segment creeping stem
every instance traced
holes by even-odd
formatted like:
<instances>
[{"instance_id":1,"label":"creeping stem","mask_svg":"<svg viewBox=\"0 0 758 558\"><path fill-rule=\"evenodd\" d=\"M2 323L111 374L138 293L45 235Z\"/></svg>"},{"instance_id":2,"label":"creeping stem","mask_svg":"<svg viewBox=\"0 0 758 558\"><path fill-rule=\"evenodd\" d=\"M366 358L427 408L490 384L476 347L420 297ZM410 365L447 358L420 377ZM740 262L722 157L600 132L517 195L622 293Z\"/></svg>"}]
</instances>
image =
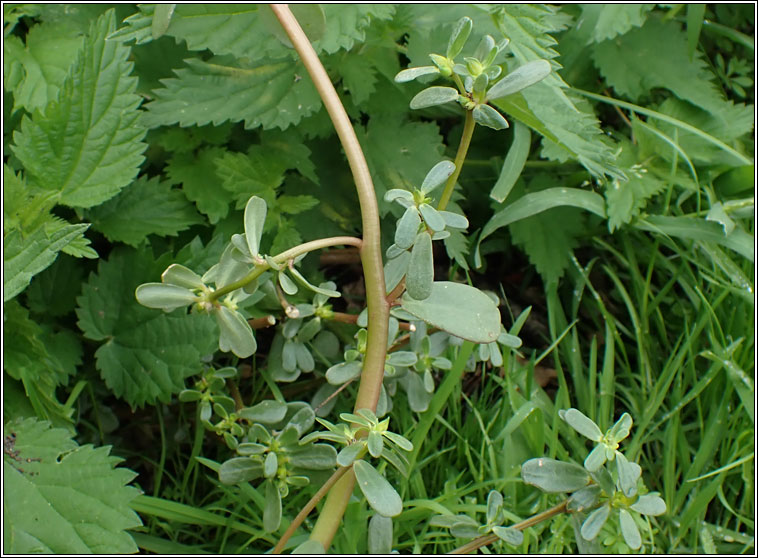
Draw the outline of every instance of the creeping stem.
<instances>
[{"instance_id":1,"label":"creeping stem","mask_svg":"<svg viewBox=\"0 0 758 558\"><path fill-rule=\"evenodd\" d=\"M383 378L388 332L389 306L385 298L386 292L384 278L378 205L368 166L349 118L329 77L307 37L286 4L272 4L271 8L279 20L306 68L329 114L344 150L355 182L361 211L363 235L361 254L368 311L368 331L367 348L355 408L376 410ZM341 520L354 486L355 477L352 470L339 480L331 490L310 538L319 541L324 548L328 548Z\"/></svg>"},{"instance_id":2,"label":"creeping stem","mask_svg":"<svg viewBox=\"0 0 758 558\"><path fill-rule=\"evenodd\" d=\"M304 243L287 250L273 257L274 261L279 264L284 263L301 255L316 250L327 247L339 245L352 245L360 248L362 242L360 238L345 236L340 236L315 240ZM269 262L263 262L254 267L246 276L215 291L209 295L208 300L212 302L227 294L245 286L257 278L270 268Z\"/></svg>"}]
</instances>

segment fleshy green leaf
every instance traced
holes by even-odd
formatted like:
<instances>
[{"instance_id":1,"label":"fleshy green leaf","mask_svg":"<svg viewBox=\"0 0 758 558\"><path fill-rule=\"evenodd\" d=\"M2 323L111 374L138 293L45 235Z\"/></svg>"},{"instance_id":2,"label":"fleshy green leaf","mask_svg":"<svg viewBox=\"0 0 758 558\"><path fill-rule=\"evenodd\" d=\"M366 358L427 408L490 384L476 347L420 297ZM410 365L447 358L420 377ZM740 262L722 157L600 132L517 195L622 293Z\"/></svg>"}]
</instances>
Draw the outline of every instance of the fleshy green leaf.
<instances>
[{"instance_id":1,"label":"fleshy green leaf","mask_svg":"<svg viewBox=\"0 0 758 558\"><path fill-rule=\"evenodd\" d=\"M637 491L637 482L641 474L641 468L637 463L629 462L622 453L616 452L615 458L618 472L619 484L625 496L629 498L633 497Z\"/></svg>"},{"instance_id":2,"label":"fleshy green leaf","mask_svg":"<svg viewBox=\"0 0 758 558\"><path fill-rule=\"evenodd\" d=\"M422 301L431 295L434 277L434 267L431 236L425 231L418 233L414 242L406 278L406 287L408 295L417 301Z\"/></svg>"},{"instance_id":3,"label":"fleshy green leaf","mask_svg":"<svg viewBox=\"0 0 758 558\"><path fill-rule=\"evenodd\" d=\"M509 123L498 111L486 104L480 104L473 109L472 114L475 121L479 124L495 130L501 130L509 127Z\"/></svg>"},{"instance_id":4,"label":"fleshy green leaf","mask_svg":"<svg viewBox=\"0 0 758 558\"><path fill-rule=\"evenodd\" d=\"M287 405L281 402L273 400L265 400L260 402L252 407L241 409L238 413L239 416L253 422L258 422L264 424L275 424L284 419L287 411Z\"/></svg>"},{"instance_id":5,"label":"fleshy green leaf","mask_svg":"<svg viewBox=\"0 0 758 558\"><path fill-rule=\"evenodd\" d=\"M523 534L520 530L508 527L496 526L491 531L499 538L511 546L520 546L523 542Z\"/></svg>"},{"instance_id":6,"label":"fleshy green leaf","mask_svg":"<svg viewBox=\"0 0 758 558\"><path fill-rule=\"evenodd\" d=\"M329 368L326 372L326 378L329 383L333 385L339 385L351 380L360 375L362 368L362 362L357 361L339 363Z\"/></svg>"},{"instance_id":7,"label":"fleshy green leaf","mask_svg":"<svg viewBox=\"0 0 758 558\"><path fill-rule=\"evenodd\" d=\"M426 203L420 204L418 209L422 216L427 227L436 233L443 231L447 222L445 220L442 216L434 207Z\"/></svg>"},{"instance_id":8,"label":"fleshy green leaf","mask_svg":"<svg viewBox=\"0 0 758 558\"><path fill-rule=\"evenodd\" d=\"M629 507L635 511L644 515L656 516L664 514L667 510L665 501L656 494L640 495L635 503Z\"/></svg>"},{"instance_id":9,"label":"fleshy green leaf","mask_svg":"<svg viewBox=\"0 0 758 558\"><path fill-rule=\"evenodd\" d=\"M377 513L386 517L393 517L400 514L403 506L401 498L389 482L371 465L367 461L359 460L354 462L353 466L358 486L366 497L369 504Z\"/></svg>"},{"instance_id":10,"label":"fleshy green leaf","mask_svg":"<svg viewBox=\"0 0 758 558\"><path fill-rule=\"evenodd\" d=\"M392 519L379 514L373 514L369 522L368 531L368 538L367 545L369 554L390 554L392 550L393 536L393 528Z\"/></svg>"},{"instance_id":11,"label":"fleshy green leaf","mask_svg":"<svg viewBox=\"0 0 758 558\"><path fill-rule=\"evenodd\" d=\"M609 433L609 437L618 442L628 437L633 423L631 415L628 413L623 413L622 415L612 427Z\"/></svg>"},{"instance_id":12,"label":"fleshy green leaf","mask_svg":"<svg viewBox=\"0 0 758 558\"><path fill-rule=\"evenodd\" d=\"M598 534L607 520L611 511L610 506L606 504L592 512L583 523L581 529L581 535L585 540L592 541Z\"/></svg>"},{"instance_id":13,"label":"fleshy green leaf","mask_svg":"<svg viewBox=\"0 0 758 558\"><path fill-rule=\"evenodd\" d=\"M197 296L193 292L186 288L175 285L160 283L146 283L141 285L136 289L135 294L136 298L140 304L149 308L155 308L170 311L182 307L188 306L197 300Z\"/></svg>"},{"instance_id":14,"label":"fleshy green leaf","mask_svg":"<svg viewBox=\"0 0 758 558\"><path fill-rule=\"evenodd\" d=\"M452 175L456 168L454 163L450 161L442 161L438 163L428 172L421 185L420 190L424 195L427 195L444 182Z\"/></svg>"},{"instance_id":15,"label":"fleshy green leaf","mask_svg":"<svg viewBox=\"0 0 758 558\"><path fill-rule=\"evenodd\" d=\"M603 438L603 434L597 424L582 413L576 409L572 408L571 409L559 411L560 417L579 433L593 441L598 442Z\"/></svg>"},{"instance_id":16,"label":"fleshy green leaf","mask_svg":"<svg viewBox=\"0 0 758 558\"><path fill-rule=\"evenodd\" d=\"M245 319L237 312L221 305L215 313L220 330L219 347L221 350L226 352L230 351L240 358L246 358L252 355L257 350L257 344L251 328Z\"/></svg>"},{"instance_id":17,"label":"fleshy green leaf","mask_svg":"<svg viewBox=\"0 0 758 558\"><path fill-rule=\"evenodd\" d=\"M620 509L619 512L620 527L624 540L631 549L636 550L640 548L642 542L639 531L630 513L625 509Z\"/></svg>"},{"instance_id":18,"label":"fleshy green leaf","mask_svg":"<svg viewBox=\"0 0 758 558\"><path fill-rule=\"evenodd\" d=\"M78 446L64 429L52 429L49 423L30 418L4 425L4 437L6 441L12 432L15 436L10 449L18 452L18 462L5 452L3 472L4 530L4 551L16 554L41 553L64 554L112 554L137 552L137 546L126 530L141 526L140 520L129 504L138 494L137 489L127 485L136 475L130 470L114 467L122 460L110 455L110 447Z\"/></svg>"},{"instance_id":19,"label":"fleshy green leaf","mask_svg":"<svg viewBox=\"0 0 758 558\"><path fill-rule=\"evenodd\" d=\"M256 196L252 196L245 207L244 216L245 236L251 256L258 256L260 248L260 242L266 218L267 206L264 200Z\"/></svg>"},{"instance_id":20,"label":"fleshy green leaf","mask_svg":"<svg viewBox=\"0 0 758 558\"><path fill-rule=\"evenodd\" d=\"M502 98L520 91L546 78L551 72L551 64L546 60L537 60L526 63L508 74L492 86L487 93L487 100Z\"/></svg>"},{"instance_id":21,"label":"fleshy green leaf","mask_svg":"<svg viewBox=\"0 0 758 558\"><path fill-rule=\"evenodd\" d=\"M272 481L267 481L265 484L265 503L263 513L263 526L265 531L271 533L278 529L281 521L282 511L282 505L281 496L278 490Z\"/></svg>"},{"instance_id":22,"label":"fleshy green leaf","mask_svg":"<svg viewBox=\"0 0 758 558\"><path fill-rule=\"evenodd\" d=\"M319 541L308 539L293 549L291 553L293 554L316 555L320 555L327 554L323 546Z\"/></svg>"},{"instance_id":23,"label":"fleshy green leaf","mask_svg":"<svg viewBox=\"0 0 758 558\"><path fill-rule=\"evenodd\" d=\"M200 289L204 287L204 284L201 277L193 271L183 265L177 264L171 264L163 273L161 276L161 281L166 284L175 285L191 289Z\"/></svg>"},{"instance_id":24,"label":"fleshy green leaf","mask_svg":"<svg viewBox=\"0 0 758 558\"><path fill-rule=\"evenodd\" d=\"M363 453L366 447L366 442L360 441L351 444L342 449L337 455L336 460L337 465L344 467L348 467L357 459L359 455Z\"/></svg>"},{"instance_id":25,"label":"fleshy green leaf","mask_svg":"<svg viewBox=\"0 0 758 558\"><path fill-rule=\"evenodd\" d=\"M573 492L586 486L590 481L590 476L584 468L578 465L543 457L528 460L522 465L521 476L525 483L533 485L546 492Z\"/></svg>"},{"instance_id":26,"label":"fleshy green leaf","mask_svg":"<svg viewBox=\"0 0 758 558\"><path fill-rule=\"evenodd\" d=\"M38 188L58 192L60 203L75 207L91 207L111 198L134 179L143 158L141 154L145 146L141 141L145 131L137 122L140 98L134 94L137 79L129 76L132 64L127 61L130 49L119 43L105 40L106 36L115 29L115 12L110 10L92 24L89 36L61 88L59 100L50 104L43 113L36 112L30 117L24 117L20 131L14 133L14 151L28 172L28 177Z\"/></svg>"},{"instance_id":27,"label":"fleshy green leaf","mask_svg":"<svg viewBox=\"0 0 758 558\"><path fill-rule=\"evenodd\" d=\"M424 66L422 67L409 68L401 71L395 77L395 81L399 83L408 82L425 75L439 74L439 69L434 66Z\"/></svg>"},{"instance_id":28,"label":"fleshy green leaf","mask_svg":"<svg viewBox=\"0 0 758 558\"><path fill-rule=\"evenodd\" d=\"M423 90L413 97L410 103L410 109L420 109L443 104L457 100L459 96L458 90L454 88L442 86L434 86Z\"/></svg>"},{"instance_id":29,"label":"fleshy green leaf","mask_svg":"<svg viewBox=\"0 0 758 558\"><path fill-rule=\"evenodd\" d=\"M406 210L401 218L398 220L395 235L395 244L402 249L408 249L412 247L418 231L421 221L417 208L414 206L410 206Z\"/></svg>"},{"instance_id":30,"label":"fleshy green leaf","mask_svg":"<svg viewBox=\"0 0 758 558\"><path fill-rule=\"evenodd\" d=\"M584 465L587 470L594 473L599 470L605 463L607 458L606 455L606 447L604 444L600 444L595 446L585 459Z\"/></svg>"},{"instance_id":31,"label":"fleshy green leaf","mask_svg":"<svg viewBox=\"0 0 758 558\"><path fill-rule=\"evenodd\" d=\"M402 308L418 318L453 335L478 343L488 343L496 340L500 332L500 313L492 299L474 287L462 284L444 281L434 282L430 296L424 300L415 300L407 292L401 299Z\"/></svg>"},{"instance_id":32,"label":"fleshy green leaf","mask_svg":"<svg viewBox=\"0 0 758 558\"><path fill-rule=\"evenodd\" d=\"M154 91L155 99L146 105L148 112L143 115L142 123L150 128L177 123L182 127L212 123L216 125L229 121L234 122L244 121L246 128L286 128L318 110L322 105L311 79L295 79L296 75L305 75L306 71L297 63L289 61L259 62L252 64L245 60L224 56L205 61L195 58L185 60L187 67L175 70L177 77L163 80L165 88Z\"/></svg>"},{"instance_id":33,"label":"fleshy green leaf","mask_svg":"<svg viewBox=\"0 0 758 558\"><path fill-rule=\"evenodd\" d=\"M468 17L462 17L456 24L452 31L446 52L446 58L453 59L459 55L468 39L473 27L473 21Z\"/></svg>"},{"instance_id":34,"label":"fleshy green leaf","mask_svg":"<svg viewBox=\"0 0 758 558\"><path fill-rule=\"evenodd\" d=\"M261 463L248 457L236 457L226 461L220 466L219 473L219 480L224 484L235 484L248 482L261 477L263 469Z\"/></svg>"},{"instance_id":35,"label":"fleshy green leaf","mask_svg":"<svg viewBox=\"0 0 758 558\"><path fill-rule=\"evenodd\" d=\"M148 179L144 174L124 189L116 196L87 212L87 217L92 223L94 228L102 232L112 242L120 241L135 247L152 233L161 236L176 236L178 232L186 229L190 226L202 222L201 218L179 190L172 189L168 183L159 181L157 177Z\"/></svg>"}]
</instances>

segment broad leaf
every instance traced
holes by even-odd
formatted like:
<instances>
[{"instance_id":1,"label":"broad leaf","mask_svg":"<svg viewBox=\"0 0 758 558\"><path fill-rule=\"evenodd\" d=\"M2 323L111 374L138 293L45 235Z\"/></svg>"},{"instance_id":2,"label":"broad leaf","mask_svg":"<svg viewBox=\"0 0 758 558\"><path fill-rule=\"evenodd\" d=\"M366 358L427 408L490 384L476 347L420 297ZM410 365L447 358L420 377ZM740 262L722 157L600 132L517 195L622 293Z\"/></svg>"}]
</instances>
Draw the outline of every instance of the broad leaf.
<instances>
[{"instance_id":1,"label":"broad leaf","mask_svg":"<svg viewBox=\"0 0 758 558\"><path fill-rule=\"evenodd\" d=\"M159 181L157 177L149 179L143 175L113 198L86 213L87 217L92 223L94 228L102 232L112 242L120 241L133 246L137 245L151 234L162 236L176 236L178 232L186 229L190 226L203 221L190 203L185 198L179 190L171 189L168 183Z\"/></svg>"},{"instance_id":2,"label":"broad leaf","mask_svg":"<svg viewBox=\"0 0 758 558\"><path fill-rule=\"evenodd\" d=\"M114 11L110 10L93 23L85 44L62 86L58 101L50 104L43 113L37 111L30 117L24 117L20 131L14 133L14 152L28 172L28 178L37 187L58 193L60 203L76 207L91 207L111 198L134 179L143 158L141 154L145 146L141 141L145 131L137 122L140 98L134 94L137 80L130 76L129 48L119 43L105 40L106 36L116 28Z\"/></svg>"},{"instance_id":3,"label":"broad leaf","mask_svg":"<svg viewBox=\"0 0 758 558\"><path fill-rule=\"evenodd\" d=\"M393 517L400 514L403 506L401 498L389 482L371 465L367 461L359 460L353 464L353 468L358 486L366 497L369 504L377 513L386 517Z\"/></svg>"},{"instance_id":4,"label":"broad leaf","mask_svg":"<svg viewBox=\"0 0 758 558\"><path fill-rule=\"evenodd\" d=\"M401 299L402 308L418 318L453 335L479 343L488 343L496 340L500 332L500 313L494 302L485 294L472 286L444 281L434 282L430 296L424 300L415 300L407 292Z\"/></svg>"},{"instance_id":5,"label":"broad leaf","mask_svg":"<svg viewBox=\"0 0 758 558\"><path fill-rule=\"evenodd\" d=\"M322 105L311 79L295 79L307 73L298 63L286 60L272 61L261 61L254 64L228 56L224 56L205 61L195 58L185 60L187 67L175 70L176 77L163 80L165 88L155 91L155 100L147 104L148 112L143 115L142 121L145 126L152 127L177 123L181 126L215 124L244 121L246 128L262 127L266 129L277 127L284 129L317 111Z\"/></svg>"},{"instance_id":6,"label":"broad leaf","mask_svg":"<svg viewBox=\"0 0 758 558\"><path fill-rule=\"evenodd\" d=\"M92 273L77 300L78 325L88 339L104 342L95 353L97 367L106 383L116 396L125 398L134 407L159 400L168 401L171 395L184 389L184 379L201 371L203 367L202 357L213 353L216 347L213 321L209 316L168 314L141 306L134 297L135 287L160 276L170 259L165 257L156 260L148 249L138 252L130 249L113 251L108 261L101 260L96 274Z\"/></svg>"},{"instance_id":7,"label":"broad leaf","mask_svg":"<svg viewBox=\"0 0 758 558\"><path fill-rule=\"evenodd\" d=\"M66 430L50 428L49 424L31 418L6 424L3 432L7 444L11 435L10 448L5 450L3 473L3 503L5 519L4 551L16 554L41 553L64 554L112 554L137 552L137 546L126 530L141 526L140 519L130 507L130 502L138 493L137 489L126 485L137 475L126 469L114 467L122 460L110 455L110 447L77 446Z\"/></svg>"},{"instance_id":8,"label":"broad leaf","mask_svg":"<svg viewBox=\"0 0 758 558\"><path fill-rule=\"evenodd\" d=\"M217 161L225 152L224 148L214 147L202 148L196 152L177 153L167 162L166 169L170 184L181 184L185 196L191 201L195 202L199 211L207 215L210 223L214 224L227 215L234 197L231 192L222 187L222 175L217 173Z\"/></svg>"}]
</instances>

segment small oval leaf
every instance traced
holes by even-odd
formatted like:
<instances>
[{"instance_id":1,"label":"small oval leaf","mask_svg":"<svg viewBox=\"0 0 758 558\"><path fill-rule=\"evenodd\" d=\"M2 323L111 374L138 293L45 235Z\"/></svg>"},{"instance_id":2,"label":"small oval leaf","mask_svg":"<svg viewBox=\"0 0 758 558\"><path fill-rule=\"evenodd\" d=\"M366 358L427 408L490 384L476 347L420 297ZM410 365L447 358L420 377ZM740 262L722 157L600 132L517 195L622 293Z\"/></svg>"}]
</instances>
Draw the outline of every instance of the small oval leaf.
<instances>
[{"instance_id":1,"label":"small oval leaf","mask_svg":"<svg viewBox=\"0 0 758 558\"><path fill-rule=\"evenodd\" d=\"M172 264L165 270L161 276L161 281L166 284L170 284L191 289L201 289L205 286L200 276L185 266L178 264Z\"/></svg>"},{"instance_id":2,"label":"small oval leaf","mask_svg":"<svg viewBox=\"0 0 758 558\"><path fill-rule=\"evenodd\" d=\"M374 514L369 522L368 533L368 554L390 554L392 550L393 536L393 528L392 519L379 514Z\"/></svg>"},{"instance_id":3,"label":"small oval leaf","mask_svg":"<svg viewBox=\"0 0 758 558\"><path fill-rule=\"evenodd\" d=\"M522 90L540 81L549 75L551 71L551 64L546 60L535 60L527 63L507 75L491 87L487 94L486 100L497 99L510 95Z\"/></svg>"},{"instance_id":4,"label":"small oval leaf","mask_svg":"<svg viewBox=\"0 0 758 558\"><path fill-rule=\"evenodd\" d=\"M146 283L137 287L135 294L137 301L144 306L169 311L194 303L198 298L193 292L183 287L169 284L159 283Z\"/></svg>"},{"instance_id":5,"label":"small oval leaf","mask_svg":"<svg viewBox=\"0 0 758 558\"><path fill-rule=\"evenodd\" d=\"M424 195L428 194L438 186L443 183L452 175L456 168L454 163L450 161L441 161L434 166L427 174L422 183L420 190Z\"/></svg>"},{"instance_id":6,"label":"small oval leaf","mask_svg":"<svg viewBox=\"0 0 758 558\"><path fill-rule=\"evenodd\" d=\"M575 430L584 436L595 442L599 442L603 437L602 432L596 423L578 410L573 408L564 411L563 410L559 411L559 416Z\"/></svg>"},{"instance_id":7,"label":"small oval leaf","mask_svg":"<svg viewBox=\"0 0 758 558\"><path fill-rule=\"evenodd\" d=\"M365 496L370 506L378 513L386 517L393 517L402 513L402 500L390 483L371 465L367 462L362 460L354 461L353 468L355 473L357 484Z\"/></svg>"},{"instance_id":8,"label":"small oval leaf","mask_svg":"<svg viewBox=\"0 0 758 558\"><path fill-rule=\"evenodd\" d=\"M432 291L434 276L434 267L432 245L432 240L430 235L424 231L417 235L413 247L406 277L406 284L407 294L413 299L417 301L422 301L429 297Z\"/></svg>"},{"instance_id":9,"label":"small oval leaf","mask_svg":"<svg viewBox=\"0 0 758 558\"><path fill-rule=\"evenodd\" d=\"M509 527L495 526L492 530L496 536L511 546L520 546L523 542L523 534L520 530Z\"/></svg>"},{"instance_id":10,"label":"small oval leaf","mask_svg":"<svg viewBox=\"0 0 758 558\"><path fill-rule=\"evenodd\" d=\"M481 104L476 106L473 110L472 116L477 123L495 130L501 130L509 127L509 123L498 111L486 104Z\"/></svg>"},{"instance_id":11,"label":"small oval leaf","mask_svg":"<svg viewBox=\"0 0 758 558\"><path fill-rule=\"evenodd\" d=\"M242 409L237 413L240 417L250 421L268 425L275 424L284 419L287 411L287 404L274 400L264 400L251 407Z\"/></svg>"},{"instance_id":12,"label":"small oval leaf","mask_svg":"<svg viewBox=\"0 0 758 558\"><path fill-rule=\"evenodd\" d=\"M397 246L405 250L411 248L417 235L421 220L416 206L409 206L406 210L401 218L398 220L394 239Z\"/></svg>"},{"instance_id":13,"label":"small oval leaf","mask_svg":"<svg viewBox=\"0 0 758 558\"><path fill-rule=\"evenodd\" d=\"M436 233L444 230L446 222L437 210L430 205L425 203L419 205L419 210L427 227Z\"/></svg>"},{"instance_id":14,"label":"small oval leaf","mask_svg":"<svg viewBox=\"0 0 758 558\"><path fill-rule=\"evenodd\" d=\"M642 542L639 530L631 515L627 510L622 508L619 511L620 526L624 540L631 549L636 550L640 548Z\"/></svg>"},{"instance_id":15,"label":"small oval leaf","mask_svg":"<svg viewBox=\"0 0 758 558\"><path fill-rule=\"evenodd\" d=\"M226 352L230 351L240 358L246 358L252 355L257 350L257 344L251 328L247 321L237 312L229 309L222 304L215 313L220 330L219 347L222 351Z\"/></svg>"},{"instance_id":16,"label":"small oval leaf","mask_svg":"<svg viewBox=\"0 0 758 558\"><path fill-rule=\"evenodd\" d=\"M265 483L265 501L263 513L263 526L265 531L269 533L276 531L279 527L281 519L282 511L281 495L275 485L270 480Z\"/></svg>"},{"instance_id":17,"label":"small oval leaf","mask_svg":"<svg viewBox=\"0 0 758 558\"><path fill-rule=\"evenodd\" d=\"M262 234L267 212L267 206L265 201L261 198L256 196L252 196L247 203L244 212L244 223L246 239L251 255L256 257L259 253L259 245Z\"/></svg>"},{"instance_id":18,"label":"small oval leaf","mask_svg":"<svg viewBox=\"0 0 758 558\"><path fill-rule=\"evenodd\" d=\"M410 109L419 109L444 104L458 99L459 94L458 90L450 87L438 86L435 86L425 89L420 92L410 101Z\"/></svg>"},{"instance_id":19,"label":"small oval leaf","mask_svg":"<svg viewBox=\"0 0 758 558\"><path fill-rule=\"evenodd\" d=\"M451 34L446 52L447 58L452 59L459 55L465 44L472 30L473 22L469 17L463 16L456 24Z\"/></svg>"},{"instance_id":20,"label":"small oval leaf","mask_svg":"<svg viewBox=\"0 0 758 558\"><path fill-rule=\"evenodd\" d=\"M545 492L553 493L564 492L573 492L586 486L590 480L590 476L584 468L575 464L560 461L545 457L527 460L522 466L521 475L524 482L537 487Z\"/></svg>"},{"instance_id":21,"label":"small oval leaf","mask_svg":"<svg viewBox=\"0 0 758 558\"><path fill-rule=\"evenodd\" d=\"M438 74L440 73L438 68L434 66L424 66L420 67L408 68L399 72L394 79L395 82L400 83L408 82L425 75Z\"/></svg>"},{"instance_id":22,"label":"small oval leaf","mask_svg":"<svg viewBox=\"0 0 758 558\"><path fill-rule=\"evenodd\" d=\"M610 515L610 505L603 505L589 515L582 525L581 530L581 535L585 540L590 541L594 539L600 531Z\"/></svg>"}]
</instances>

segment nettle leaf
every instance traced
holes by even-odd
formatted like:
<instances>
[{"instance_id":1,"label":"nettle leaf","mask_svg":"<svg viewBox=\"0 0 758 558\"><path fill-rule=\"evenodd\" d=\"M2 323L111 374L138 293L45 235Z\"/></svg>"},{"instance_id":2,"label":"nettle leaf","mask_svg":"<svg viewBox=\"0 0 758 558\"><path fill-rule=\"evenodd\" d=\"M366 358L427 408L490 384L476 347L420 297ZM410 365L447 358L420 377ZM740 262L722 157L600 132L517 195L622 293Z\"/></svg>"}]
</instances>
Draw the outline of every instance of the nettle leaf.
<instances>
[{"instance_id":1,"label":"nettle leaf","mask_svg":"<svg viewBox=\"0 0 758 558\"><path fill-rule=\"evenodd\" d=\"M492 299L474 287L462 284L443 281L433 282L432 293L424 300L414 300L407 292L401 299L401 307L414 316L453 335L478 343L487 343L494 342L500 334L500 313Z\"/></svg>"},{"instance_id":2,"label":"nettle leaf","mask_svg":"<svg viewBox=\"0 0 758 558\"><path fill-rule=\"evenodd\" d=\"M115 197L87 212L87 218L92 221L93 227L103 233L112 242L120 241L135 247L153 233L159 236L176 236L178 232L203 221L200 216L179 190L172 189L168 183L160 181L158 177L148 178L143 175L123 190Z\"/></svg>"},{"instance_id":3,"label":"nettle leaf","mask_svg":"<svg viewBox=\"0 0 758 558\"><path fill-rule=\"evenodd\" d=\"M55 317L62 316L73 310L76 305L75 297L80 293L84 270L72 257L65 255L60 255L53 264L34 278L26 292L27 302L29 309L36 313Z\"/></svg>"},{"instance_id":4,"label":"nettle leaf","mask_svg":"<svg viewBox=\"0 0 758 558\"><path fill-rule=\"evenodd\" d=\"M131 50L117 42L105 41L105 37L115 29L115 12L111 9L94 22L84 46L61 87L58 101L49 104L43 113L36 110L31 117L25 116L18 131L14 133L14 152L27 170L30 181L37 187L58 193L60 203L71 206L87 208L99 204L112 197L133 180L143 159L141 154L145 147L141 140L146 132L137 122L140 98L134 93L138 79L129 76L133 64L127 61Z\"/></svg>"},{"instance_id":5,"label":"nettle leaf","mask_svg":"<svg viewBox=\"0 0 758 558\"><path fill-rule=\"evenodd\" d=\"M356 127L356 133L365 152L376 190L378 199L383 200L385 192L399 188L409 190L420 185L423 181L428 170L440 162L444 147L436 123L404 122L396 115L388 115L382 118L372 118L366 127ZM382 202L380 206L380 214L386 214L390 206L390 202Z\"/></svg>"},{"instance_id":6,"label":"nettle leaf","mask_svg":"<svg viewBox=\"0 0 758 558\"><path fill-rule=\"evenodd\" d=\"M159 277L171 260L169 255L156 259L148 247L138 251L131 249L115 249L108 260L100 260L97 273L92 273L77 300L78 325L88 339L104 342L95 353L97 367L106 383L116 396L123 398L133 406L169 400L170 396L184 390L184 379L203 370L202 357L215 352L217 335L213 319L206 315L173 313L169 314L141 306L134 297L135 287Z\"/></svg>"},{"instance_id":7,"label":"nettle leaf","mask_svg":"<svg viewBox=\"0 0 758 558\"><path fill-rule=\"evenodd\" d=\"M680 98L711 112L721 111L727 103L715 83L713 74L708 68L701 53L697 52L691 61L688 51L686 34L677 22L672 21L664 22L652 17L640 28L633 29L622 36L594 46L593 57L601 73L616 92L635 101L649 95L654 88L666 88Z\"/></svg>"},{"instance_id":8,"label":"nettle leaf","mask_svg":"<svg viewBox=\"0 0 758 558\"><path fill-rule=\"evenodd\" d=\"M43 110L50 101L57 98L59 89L83 42L83 37L78 30L62 22L45 22L31 27L25 37L23 42L18 36L12 35L5 37L3 45L5 89L13 92L14 112L22 107L31 114L36 109Z\"/></svg>"},{"instance_id":9,"label":"nettle leaf","mask_svg":"<svg viewBox=\"0 0 758 558\"><path fill-rule=\"evenodd\" d=\"M514 243L522 247L532 264L536 267L546 284L558 281L563 275L573 253L573 249L578 245L578 237L585 231L584 214L578 209L563 207L558 207L532 216L512 224L510 229Z\"/></svg>"},{"instance_id":10,"label":"nettle leaf","mask_svg":"<svg viewBox=\"0 0 758 558\"><path fill-rule=\"evenodd\" d=\"M350 92L351 98L356 105L363 104L376 89L377 77L376 75L377 71L367 58L362 51L351 51L340 57L339 62L336 66L342 78L342 84L345 89Z\"/></svg>"},{"instance_id":11,"label":"nettle leaf","mask_svg":"<svg viewBox=\"0 0 758 558\"><path fill-rule=\"evenodd\" d=\"M3 498L5 519L4 551L16 554L42 553L65 554L108 554L135 553L138 549L133 539L126 530L141 526L140 520L129 504L139 494L137 489L127 485L137 475L130 470L115 467L122 459L109 455L110 447L77 446L66 430L51 428L49 423L28 418L8 423L4 426L4 437L16 435L11 449L18 452L17 460L5 453L3 472Z\"/></svg>"},{"instance_id":12,"label":"nettle leaf","mask_svg":"<svg viewBox=\"0 0 758 558\"><path fill-rule=\"evenodd\" d=\"M30 235L25 236L17 230L12 231L4 237L3 278L3 289L4 301L10 300L26 288L34 275L45 269L54 262L60 250L82 236L90 224L68 224L49 235L43 227L39 227Z\"/></svg>"},{"instance_id":13,"label":"nettle leaf","mask_svg":"<svg viewBox=\"0 0 758 558\"><path fill-rule=\"evenodd\" d=\"M178 123L182 126L213 124L244 121L246 129L261 127L268 129L277 127L285 129L317 111L322 105L311 79L297 79L307 74L301 63L288 60L251 62L247 59L236 59L228 55L211 58L208 62L193 58L185 59L186 67L175 70L176 77L162 80L165 88L154 91L155 99L146 105L147 113L143 114L142 123L150 128Z\"/></svg>"},{"instance_id":14,"label":"nettle leaf","mask_svg":"<svg viewBox=\"0 0 758 558\"><path fill-rule=\"evenodd\" d=\"M598 122L588 104L575 102L565 94L566 85L555 71L548 77L516 94L492 101L493 105L518 119L543 135L543 155L556 160L576 159L593 174L602 175L623 176L614 164L613 150L609 141L605 139ZM511 39L509 47L519 65L540 59L549 61L559 55L553 47L557 42L550 34L564 29L568 20L553 6L541 5L509 4L498 6L497 23L503 35ZM552 62L553 70L559 68Z\"/></svg>"},{"instance_id":15,"label":"nettle leaf","mask_svg":"<svg viewBox=\"0 0 758 558\"><path fill-rule=\"evenodd\" d=\"M645 23L648 13L654 8L656 4L581 4L582 14L577 23L591 32L591 41L600 42L626 33L634 27L640 27Z\"/></svg>"},{"instance_id":16,"label":"nettle leaf","mask_svg":"<svg viewBox=\"0 0 758 558\"><path fill-rule=\"evenodd\" d=\"M181 184L185 196L191 201L195 202L199 211L207 215L211 224L215 224L228 214L230 204L234 199L233 194L222 187L222 178L217 174L216 163L219 158L226 153L224 149L219 147L209 147L194 153L189 152L176 154L167 162L166 171L169 178L168 184Z\"/></svg>"},{"instance_id":17,"label":"nettle leaf","mask_svg":"<svg viewBox=\"0 0 758 558\"><path fill-rule=\"evenodd\" d=\"M324 4L322 6L327 24L323 37L314 43L314 48L318 52L324 51L330 55L342 49L349 50L357 43L361 43L365 40L367 31L373 21L390 20L395 12L395 6L388 4Z\"/></svg>"}]
</instances>

